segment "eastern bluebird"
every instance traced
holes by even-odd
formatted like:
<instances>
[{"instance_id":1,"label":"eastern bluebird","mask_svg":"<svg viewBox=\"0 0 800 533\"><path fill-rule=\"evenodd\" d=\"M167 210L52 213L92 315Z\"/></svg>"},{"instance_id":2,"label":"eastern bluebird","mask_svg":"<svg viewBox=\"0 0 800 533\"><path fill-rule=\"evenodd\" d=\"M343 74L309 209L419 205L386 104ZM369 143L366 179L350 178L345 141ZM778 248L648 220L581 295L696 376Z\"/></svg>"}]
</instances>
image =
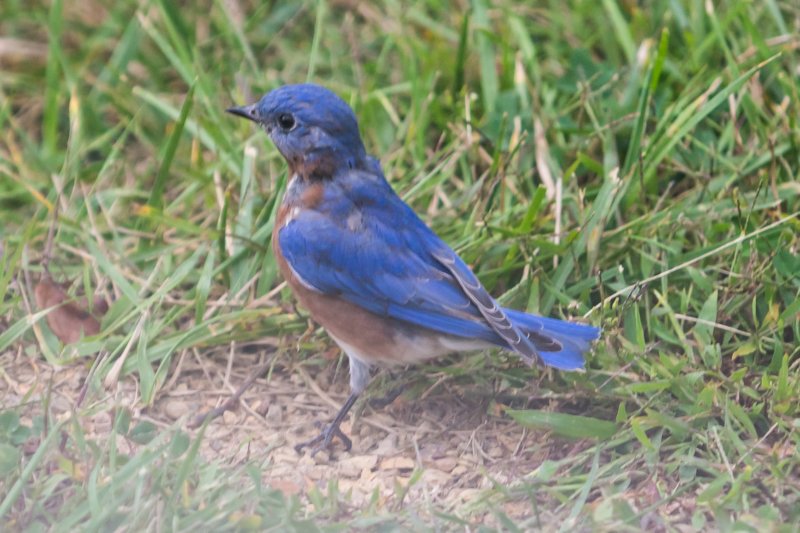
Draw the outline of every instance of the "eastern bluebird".
<instances>
[{"instance_id":1,"label":"eastern bluebird","mask_svg":"<svg viewBox=\"0 0 800 533\"><path fill-rule=\"evenodd\" d=\"M449 353L497 346L516 354L530 365L537 361L562 370L581 370L584 365L583 355L601 332L596 327L537 316L500 306L456 253L429 228L389 185L377 160L366 153L353 110L332 91L311 83L276 88L254 104L226 110L262 125L288 164L290 179L273 229L272 244L278 266L299 301L349 357L351 394L330 425L317 437L296 447L314 446L313 453L328 447L336 435L349 450L352 443L338 427L369 381L372 365L400 365L420 362Z\"/></svg>"}]
</instances>

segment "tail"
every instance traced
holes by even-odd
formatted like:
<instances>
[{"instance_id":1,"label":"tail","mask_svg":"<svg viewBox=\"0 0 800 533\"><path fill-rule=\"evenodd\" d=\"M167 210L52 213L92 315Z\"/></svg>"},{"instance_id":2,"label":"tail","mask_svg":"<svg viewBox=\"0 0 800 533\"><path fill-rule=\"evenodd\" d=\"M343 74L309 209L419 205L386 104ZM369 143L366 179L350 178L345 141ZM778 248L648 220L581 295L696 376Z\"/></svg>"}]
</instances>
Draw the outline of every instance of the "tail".
<instances>
[{"instance_id":1,"label":"tail","mask_svg":"<svg viewBox=\"0 0 800 533\"><path fill-rule=\"evenodd\" d=\"M589 350L592 342L600 336L600 329L596 327L528 314L523 312L511 309L504 309L505 314L521 332L528 336L536 348L539 356L546 365L565 370L581 370L585 367L583 354Z\"/></svg>"}]
</instances>

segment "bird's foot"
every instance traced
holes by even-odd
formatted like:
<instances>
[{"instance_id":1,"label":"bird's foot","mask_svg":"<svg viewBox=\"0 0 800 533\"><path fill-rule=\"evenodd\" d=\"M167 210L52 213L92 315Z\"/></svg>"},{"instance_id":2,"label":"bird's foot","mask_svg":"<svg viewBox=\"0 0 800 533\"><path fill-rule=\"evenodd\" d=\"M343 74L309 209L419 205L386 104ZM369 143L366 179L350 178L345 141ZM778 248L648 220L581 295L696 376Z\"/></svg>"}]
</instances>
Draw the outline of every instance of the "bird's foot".
<instances>
[{"instance_id":1,"label":"bird's foot","mask_svg":"<svg viewBox=\"0 0 800 533\"><path fill-rule=\"evenodd\" d=\"M330 424L318 435L312 439L297 444L294 448L297 453L302 453L302 450L308 447L312 447L310 453L313 458L320 451L329 449L333 442L334 437L338 437L345 447L345 451L349 451L352 447L352 441L341 430L338 423L334 422Z\"/></svg>"}]
</instances>

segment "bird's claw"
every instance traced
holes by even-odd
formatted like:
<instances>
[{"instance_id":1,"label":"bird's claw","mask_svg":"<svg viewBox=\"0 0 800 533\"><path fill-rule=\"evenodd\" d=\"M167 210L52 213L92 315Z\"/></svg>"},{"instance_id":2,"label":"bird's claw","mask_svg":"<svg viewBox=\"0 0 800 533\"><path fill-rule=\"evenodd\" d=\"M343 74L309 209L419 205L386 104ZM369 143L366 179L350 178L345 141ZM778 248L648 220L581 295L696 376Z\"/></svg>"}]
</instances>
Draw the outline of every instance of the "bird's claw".
<instances>
[{"instance_id":1,"label":"bird's claw","mask_svg":"<svg viewBox=\"0 0 800 533\"><path fill-rule=\"evenodd\" d=\"M338 437L343 444L346 452L352 448L352 441L341 430L336 424L330 424L318 435L310 440L299 443L294 448L298 454L302 453L302 450L308 447L312 447L310 454L312 458L320 451L329 449L333 441L334 437Z\"/></svg>"}]
</instances>

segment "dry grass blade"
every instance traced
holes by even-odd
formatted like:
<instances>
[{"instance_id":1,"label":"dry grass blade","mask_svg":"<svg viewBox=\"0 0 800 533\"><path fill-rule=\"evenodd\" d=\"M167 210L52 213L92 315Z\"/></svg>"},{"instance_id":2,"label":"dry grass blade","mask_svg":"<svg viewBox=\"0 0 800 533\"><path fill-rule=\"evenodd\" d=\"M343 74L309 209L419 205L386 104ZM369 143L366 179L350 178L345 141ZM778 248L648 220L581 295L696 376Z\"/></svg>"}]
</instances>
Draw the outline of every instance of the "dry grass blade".
<instances>
[{"instance_id":1,"label":"dry grass blade","mask_svg":"<svg viewBox=\"0 0 800 533\"><path fill-rule=\"evenodd\" d=\"M199 427L208 420L212 420L220 416L224 413L234 408L238 403L241 397L259 377L263 375L269 368L272 363L273 357L268 357L266 361L253 372L248 377L230 398L221 405L209 411L196 416L192 421L187 424L188 427L193 429Z\"/></svg>"}]
</instances>

